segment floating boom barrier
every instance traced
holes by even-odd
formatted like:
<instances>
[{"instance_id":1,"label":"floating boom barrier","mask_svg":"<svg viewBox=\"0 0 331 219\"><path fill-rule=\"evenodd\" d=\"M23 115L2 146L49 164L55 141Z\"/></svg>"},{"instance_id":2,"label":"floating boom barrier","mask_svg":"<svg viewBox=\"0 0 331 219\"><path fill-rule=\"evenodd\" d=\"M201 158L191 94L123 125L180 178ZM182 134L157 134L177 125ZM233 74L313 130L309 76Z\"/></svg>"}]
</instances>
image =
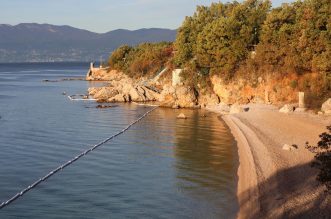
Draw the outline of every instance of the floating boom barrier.
<instances>
[{"instance_id":1,"label":"floating boom barrier","mask_svg":"<svg viewBox=\"0 0 331 219\"><path fill-rule=\"evenodd\" d=\"M68 100L75 101L94 101L97 99L88 98L88 96L86 95L76 94L78 95L72 95L66 96L70 99ZM76 98L79 97L81 98Z\"/></svg>"},{"instance_id":2,"label":"floating boom barrier","mask_svg":"<svg viewBox=\"0 0 331 219\"><path fill-rule=\"evenodd\" d=\"M6 201L2 202L0 205L0 209L1 209L9 205L22 196L37 186L44 181L45 181L49 178L73 163L82 157L86 155L104 144L122 134L132 127L134 125L140 121L153 111L159 107L153 107L152 109L148 111L136 120L134 121L122 130L119 132L102 141L82 152L78 155L72 159L61 165L56 168L43 177L39 179L16 194Z\"/></svg>"}]
</instances>

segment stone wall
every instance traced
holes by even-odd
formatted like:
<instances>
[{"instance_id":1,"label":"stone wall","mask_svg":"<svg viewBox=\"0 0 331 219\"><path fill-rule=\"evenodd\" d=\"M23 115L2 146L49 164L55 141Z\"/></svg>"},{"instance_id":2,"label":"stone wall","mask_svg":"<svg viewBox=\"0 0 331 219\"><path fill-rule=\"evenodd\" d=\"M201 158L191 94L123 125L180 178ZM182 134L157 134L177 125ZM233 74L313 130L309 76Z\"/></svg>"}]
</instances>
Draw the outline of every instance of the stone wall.
<instances>
[{"instance_id":1,"label":"stone wall","mask_svg":"<svg viewBox=\"0 0 331 219\"><path fill-rule=\"evenodd\" d=\"M182 71L182 69L175 69L174 71L173 69L172 76L172 86L174 86L174 87L182 85L183 81L182 83L182 79L180 75L181 75Z\"/></svg>"}]
</instances>

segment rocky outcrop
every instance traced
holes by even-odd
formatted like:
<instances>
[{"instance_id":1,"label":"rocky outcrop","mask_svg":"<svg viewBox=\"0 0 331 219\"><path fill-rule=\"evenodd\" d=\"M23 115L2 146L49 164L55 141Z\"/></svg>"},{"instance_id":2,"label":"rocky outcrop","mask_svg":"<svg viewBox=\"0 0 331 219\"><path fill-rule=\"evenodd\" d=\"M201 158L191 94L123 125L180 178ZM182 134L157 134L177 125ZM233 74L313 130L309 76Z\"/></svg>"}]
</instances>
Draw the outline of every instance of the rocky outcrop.
<instances>
[{"instance_id":1,"label":"rocky outcrop","mask_svg":"<svg viewBox=\"0 0 331 219\"><path fill-rule=\"evenodd\" d=\"M215 94L214 93L210 94L202 94L200 93L198 97L198 102L201 106L202 107L207 107L209 105L218 105L220 102L220 98Z\"/></svg>"},{"instance_id":2,"label":"rocky outcrop","mask_svg":"<svg viewBox=\"0 0 331 219\"><path fill-rule=\"evenodd\" d=\"M88 94L96 99L100 102L144 102L155 101L159 99L160 93L150 87L146 85L141 85L142 83L133 80L123 73L115 70L104 71L98 70L93 73L90 79L97 80L107 80L111 83L104 87L98 87L88 88Z\"/></svg>"},{"instance_id":3,"label":"rocky outcrop","mask_svg":"<svg viewBox=\"0 0 331 219\"><path fill-rule=\"evenodd\" d=\"M322 104L321 111L326 114L331 114L331 99L330 97L327 101Z\"/></svg>"},{"instance_id":4,"label":"rocky outcrop","mask_svg":"<svg viewBox=\"0 0 331 219\"><path fill-rule=\"evenodd\" d=\"M132 101L137 102L141 102L156 101L159 97L160 94L156 92L145 86L138 86L138 85L134 87L131 85L127 85L123 86L112 87L112 86L107 87L93 88L89 88L88 93L100 102L130 102Z\"/></svg>"},{"instance_id":5,"label":"rocky outcrop","mask_svg":"<svg viewBox=\"0 0 331 219\"><path fill-rule=\"evenodd\" d=\"M130 79L128 76L121 72L116 70L112 70L108 68L95 68L91 66L86 76L86 80L89 81L119 81L124 79L128 80Z\"/></svg>"},{"instance_id":6,"label":"rocky outcrop","mask_svg":"<svg viewBox=\"0 0 331 219\"><path fill-rule=\"evenodd\" d=\"M118 90L117 90L113 87L101 87L97 88L89 88L88 91L89 95L94 96L92 97L98 100L106 100L110 97L111 97L115 96L119 94Z\"/></svg>"},{"instance_id":7,"label":"rocky outcrop","mask_svg":"<svg viewBox=\"0 0 331 219\"><path fill-rule=\"evenodd\" d=\"M175 106L177 106L181 108L192 108L198 105L197 98L197 96L193 88L181 86L182 87L177 87L175 90L175 98L176 98L175 102Z\"/></svg>"},{"instance_id":8,"label":"rocky outcrop","mask_svg":"<svg viewBox=\"0 0 331 219\"><path fill-rule=\"evenodd\" d=\"M213 87L215 94L219 97L221 102L228 103L233 103L235 102L231 99L232 93L232 92L224 86L224 83L221 78L217 77L218 76L214 76L210 78L213 85Z\"/></svg>"},{"instance_id":9,"label":"rocky outcrop","mask_svg":"<svg viewBox=\"0 0 331 219\"><path fill-rule=\"evenodd\" d=\"M288 104L284 105L279 111L279 112L284 113L289 113L294 112L294 107Z\"/></svg>"},{"instance_id":10,"label":"rocky outcrop","mask_svg":"<svg viewBox=\"0 0 331 219\"><path fill-rule=\"evenodd\" d=\"M179 86L175 87L171 85L168 84L163 86L162 92L161 92L157 101L161 103L159 104L164 107L181 108L194 108L198 107L198 103L196 91L193 88L185 86Z\"/></svg>"}]
</instances>

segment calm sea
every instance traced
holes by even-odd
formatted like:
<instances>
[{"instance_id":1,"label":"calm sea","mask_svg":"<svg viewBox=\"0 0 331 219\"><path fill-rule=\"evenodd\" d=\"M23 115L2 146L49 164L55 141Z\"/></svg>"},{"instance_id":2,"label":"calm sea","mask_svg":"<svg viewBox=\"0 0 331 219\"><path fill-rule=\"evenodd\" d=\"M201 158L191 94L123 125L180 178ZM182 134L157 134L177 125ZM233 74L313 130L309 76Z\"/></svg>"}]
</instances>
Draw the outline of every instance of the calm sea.
<instances>
[{"instance_id":1,"label":"calm sea","mask_svg":"<svg viewBox=\"0 0 331 219\"><path fill-rule=\"evenodd\" d=\"M236 197L237 170L238 162L235 142L228 129L216 114L197 110L176 110L159 108L122 135L79 160L41 184L7 207L0 210L0 218L162 218L235 218L238 208ZM80 63L54 63L50 64L0 64L0 202L4 201L66 161L74 157L84 150L126 127L130 123L151 108L132 104L113 104L114 108L96 109L97 103L85 101L71 101L61 93L74 94L85 94L90 82L78 81L43 82L43 80L55 80L71 77L84 77L88 64ZM185 120L177 120L176 116L183 111L189 118Z\"/></svg>"}]
</instances>

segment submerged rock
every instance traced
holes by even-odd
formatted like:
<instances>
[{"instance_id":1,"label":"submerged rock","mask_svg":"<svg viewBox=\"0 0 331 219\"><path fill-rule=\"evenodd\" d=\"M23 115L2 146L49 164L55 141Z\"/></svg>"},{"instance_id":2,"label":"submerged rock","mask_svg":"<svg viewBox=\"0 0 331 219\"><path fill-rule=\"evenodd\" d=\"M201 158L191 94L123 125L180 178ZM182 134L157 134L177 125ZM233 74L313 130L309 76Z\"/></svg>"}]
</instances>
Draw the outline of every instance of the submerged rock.
<instances>
[{"instance_id":1,"label":"submerged rock","mask_svg":"<svg viewBox=\"0 0 331 219\"><path fill-rule=\"evenodd\" d=\"M182 113L178 115L177 118L180 119L187 119L186 115Z\"/></svg>"},{"instance_id":2,"label":"submerged rock","mask_svg":"<svg viewBox=\"0 0 331 219\"><path fill-rule=\"evenodd\" d=\"M97 108L112 108L112 106L110 105L102 105L100 104L95 107Z\"/></svg>"}]
</instances>

